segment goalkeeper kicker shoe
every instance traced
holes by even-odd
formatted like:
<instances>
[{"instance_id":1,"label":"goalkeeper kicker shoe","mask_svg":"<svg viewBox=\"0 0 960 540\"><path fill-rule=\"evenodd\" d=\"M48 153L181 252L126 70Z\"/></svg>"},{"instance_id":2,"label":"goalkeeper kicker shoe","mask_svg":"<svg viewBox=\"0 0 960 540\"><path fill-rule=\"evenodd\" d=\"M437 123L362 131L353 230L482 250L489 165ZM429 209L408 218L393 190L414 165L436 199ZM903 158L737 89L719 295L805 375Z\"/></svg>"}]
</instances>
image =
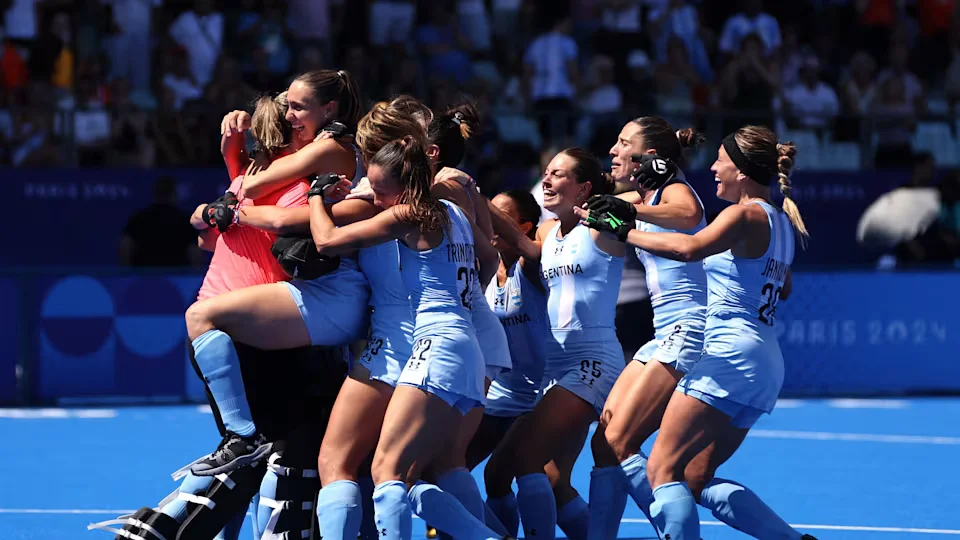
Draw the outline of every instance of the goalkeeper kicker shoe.
<instances>
[{"instance_id":1,"label":"goalkeeper kicker shoe","mask_svg":"<svg viewBox=\"0 0 960 540\"><path fill-rule=\"evenodd\" d=\"M258 433L248 437L242 437L234 433L228 432L221 442L216 451L209 456L195 463L191 468L191 472L197 476L213 476L223 473L228 473L247 465L267 458L272 453L273 443L267 442L263 435Z\"/></svg>"}]
</instances>

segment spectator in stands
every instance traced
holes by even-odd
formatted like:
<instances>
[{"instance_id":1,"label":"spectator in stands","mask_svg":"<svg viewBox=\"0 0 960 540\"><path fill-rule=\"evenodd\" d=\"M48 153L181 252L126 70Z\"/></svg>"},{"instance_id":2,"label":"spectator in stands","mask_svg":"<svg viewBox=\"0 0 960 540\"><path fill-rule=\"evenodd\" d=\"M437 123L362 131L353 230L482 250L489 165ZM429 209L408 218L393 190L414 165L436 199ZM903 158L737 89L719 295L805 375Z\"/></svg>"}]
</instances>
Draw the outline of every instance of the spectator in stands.
<instances>
[{"instance_id":1,"label":"spectator in stands","mask_svg":"<svg viewBox=\"0 0 960 540\"><path fill-rule=\"evenodd\" d=\"M750 36L755 35L759 37L763 48L763 55L769 57L777 52L781 44L780 26L776 18L767 13L763 12L763 0L741 0L742 11L729 18L725 24L719 42L719 49L724 55L731 56L743 49L742 42Z\"/></svg>"},{"instance_id":2,"label":"spectator in stands","mask_svg":"<svg viewBox=\"0 0 960 540\"><path fill-rule=\"evenodd\" d=\"M656 91L656 84L654 78L654 67L647 54L642 50L635 50L630 53L627 60L628 72L627 82L622 87L625 108L633 114L642 114L646 111L657 110Z\"/></svg>"},{"instance_id":3,"label":"spectator in stands","mask_svg":"<svg viewBox=\"0 0 960 540\"><path fill-rule=\"evenodd\" d=\"M139 91L146 91L150 90L151 68L151 39L152 9L162 5L164 0L101 0L102 4L107 4L110 9L109 35L107 47L110 57L110 78L122 77L129 80L132 88ZM91 21L83 21L86 25Z\"/></svg>"},{"instance_id":4,"label":"spectator in stands","mask_svg":"<svg viewBox=\"0 0 960 540\"><path fill-rule=\"evenodd\" d=\"M29 73L26 61L21 53L12 41L6 37L4 28L0 26L0 93L11 95L16 91L25 88L29 79Z\"/></svg>"},{"instance_id":5,"label":"spectator in stands","mask_svg":"<svg viewBox=\"0 0 960 540\"><path fill-rule=\"evenodd\" d=\"M859 0L854 3L858 11L857 20L860 37L858 41L884 65L887 61L887 54L890 50L890 36L897 19L899 10L896 0Z\"/></svg>"},{"instance_id":6,"label":"spectator in stands","mask_svg":"<svg viewBox=\"0 0 960 540\"><path fill-rule=\"evenodd\" d=\"M809 55L804 59L800 72L800 81L786 89L784 98L793 124L801 128L820 131L831 126L838 115L840 110L840 104L836 92L828 85L820 79L820 62L814 55Z\"/></svg>"},{"instance_id":7,"label":"spectator in stands","mask_svg":"<svg viewBox=\"0 0 960 540\"><path fill-rule=\"evenodd\" d=\"M683 41L675 36L670 39L666 61L658 64L655 71L656 97L658 112L672 123L676 122L681 125L690 123L693 114L698 104L705 105L706 89L706 82L700 75L696 69L689 61L688 50Z\"/></svg>"},{"instance_id":8,"label":"spectator in stands","mask_svg":"<svg viewBox=\"0 0 960 540\"><path fill-rule=\"evenodd\" d=\"M899 80L904 92L905 99L913 108L916 116L922 116L926 110L926 103L923 86L919 78L908 68L909 52L906 46L902 44L898 44L891 47L889 56L890 62L889 67L879 73L877 81L878 85L882 86L889 80L894 79Z\"/></svg>"},{"instance_id":9,"label":"spectator in stands","mask_svg":"<svg viewBox=\"0 0 960 540\"><path fill-rule=\"evenodd\" d=\"M951 61L945 75L945 91L950 111L955 111L960 103L960 19L954 23L954 29L950 34L949 40L950 44L949 49L951 57Z\"/></svg>"},{"instance_id":10,"label":"spectator in stands","mask_svg":"<svg viewBox=\"0 0 960 540\"><path fill-rule=\"evenodd\" d=\"M292 37L296 39L301 47L311 46L319 50L322 56L329 57L332 53L332 39L333 33L331 0L288 0L287 25L291 33ZM342 4L347 0L333 0L333 3ZM297 70L301 72L306 70Z\"/></svg>"},{"instance_id":11,"label":"spectator in stands","mask_svg":"<svg viewBox=\"0 0 960 540\"><path fill-rule=\"evenodd\" d=\"M169 34L188 54L190 70L196 83L202 88L212 79L215 66L220 55L223 43L224 27L223 14L214 10L213 0L195 0L194 9L182 13L170 26Z\"/></svg>"},{"instance_id":12,"label":"spectator in stands","mask_svg":"<svg viewBox=\"0 0 960 540\"><path fill-rule=\"evenodd\" d=\"M876 63L872 57L865 51L858 51L851 59L847 73L839 88L844 114L837 126L836 139L846 141L858 141L861 137L861 131L867 115L871 112L877 92L877 85L875 81Z\"/></svg>"},{"instance_id":13,"label":"spectator in stands","mask_svg":"<svg viewBox=\"0 0 960 540\"><path fill-rule=\"evenodd\" d=\"M125 167L148 167L153 164L155 155L154 143L147 137L148 118L146 113L135 106L130 98L130 86L126 79L118 78L111 82L111 119L110 126L111 130L109 146L109 163L114 166Z\"/></svg>"},{"instance_id":14,"label":"spectator in stands","mask_svg":"<svg viewBox=\"0 0 960 540\"><path fill-rule=\"evenodd\" d=\"M451 80L461 85L469 81L472 76L472 68L469 56L464 52L469 48L470 44L465 35L460 32L454 13L442 6L432 6L427 13L428 21L416 30L416 40L419 50L425 61L424 66L425 73L428 78L444 81Z\"/></svg>"},{"instance_id":15,"label":"spectator in stands","mask_svg":"<svg viewBox=\"0 0 960 540\"><path fill-rule=\"evenodd\" d=\"M172 100L171 107L175 110L181 110L185 102L200 98L203 94L202 86L198 84L191 72L186 51L171 42L168 46L164 47L160 54L161 93L168 93Z\"/></svg>"},{"instance_id":16,"label":"spectator in stands","mask_svg":"<svg viewBox=\"0 0 960 540\"><path fill-rule=\"evenodd\" d=\"M177 190L176 181L171 177L164 176L157 179L154 184L154 200L152 204L131 216L124 228L120 244L120 259L123 265L138 267L176 267L201 266L204 262L204 258L198 247L196 232L189 224L190 214L177 207Z\"/></svg>"},{"instance_id":17,"label":"spectator in stands","mask_svg":"<svg viewBox=\"0 0 960 540\"><path fill-rule=\"evenodd\" d=\"M764 57L764 42L758 34L749 34L740 40L740 54L728 62L720 76L720 101L732 114L724 119L724 132L732 132L744 125L773 125L773 98L779 94L779 71L775 57Z\"/></svg>"},{"instance_id":18,"label":"spectator in stands","mask_svg":"<svg viewBox=\"0 0 960 540\"><path fill-rule=\"evenodd\" d=\"M240 64L236 59L228 56L222 56L218 64L213 81L208 85L204 93L205 100L213 107L220 111L229 111L247 108L257 97L257 91L243 80Z\"/></svg>"},{"instance_id":19,"label":"spectator in stands","mask_svg":"<svg viewBox=\"0 0 960 540\"><path fill-rule=\"evenodd\" d=\"M571 19L565 14L544 13L543 18L549 24L548 31L540 35L531 43L524 56L524 86L527 90L533 112L540 124L541 136L546 140L561 142L568 136L575 110L573 101L578 83L578 62L579 52L577 44L569 35L571 28Z\"/></svg>"},{"instance_id":20,"label":"spectator in stands","mask_svg":"<svg viewBox=\"0 0 960 540\"><path fill-rule=\"evenodd\" d=\"M300 73L328 68L325 58L323 50L319 45L309 44L301 48L297 61L296 72Z\"/></svg>"},{"instance_id":21,"label":"spectator in stands","mask_svg":"<svg viewBox=\"0 0 960 540\"><path fill-rule=\"evenodd\" d=\"M375 47L382 47L397 44L405 44L409 39L417 18L417 2L413 0L374 0L370 6L368 19L369 29L369 43Z\"/></svg>"},{"instance_id":22,"label":"spectator in stands","mask_svg":"<svg viewBox=\"0 0 960 540\"><path fill-rule=\"evenodd\" d=\"M705 44L704 35L707 29L701 25L699 13L695 7L688 4L687 0L666 0L665 4L660 0L660 6L651 6L648 18L651 24L651 35L655 45L657 61L662 63L667 61L671 40L678 37L686 47L686 56L703 81L713 81L713 70Z\"/></svg>"},{"instance_id":23,"label":"spectator in stands","mask_svg":"<svg viewBox=\"0 0 960 540\"><path fill-rule=\"evenodd\" d=\"M919 61L915 63L916 68L922 77L929 80L940 76L950 62L949 33L952 26L958 22L956 0L916 0L920 33L921 34L916 57Z\"/></svg>"},{"instance_id":24,"label":"spectator in stands","mask_svg":"<svg viewBox=\"0 0 960 540\"><path fill-rule=\"evenodd\" d=\"M484 0L456 0L456 6L459 28L466 40L468 50L474 53L486 53L491 47L491 26Z\"/></svg>"},{"instance_id":25,"label":"spectator in stands","mask_svg":"<svg viewBox=\"0 0 960 540\"><path fill-rule=\"evenodd\" d=\"M912 135L917 121L915 108L908 100L903 78L889 77L879 85L879 94L871 110L873 127L876 138L876 153L874 163L876 168L908 168L912 161Z\"/></svg>"},{"instance_id":26,"label":"spectator in stands","mask_svg":"<svg viewBox=\"0 0 960 540\"><path fill-rule=\"evenodd\" d=\"M610 57L614 60L619 81L625 78L627 57L631 50L650 50L649 41L643 31L643 12L640 0L601 0L599 4L600 10L600 28L594 36L596 51Z\"/></svg>"}]
</instances>

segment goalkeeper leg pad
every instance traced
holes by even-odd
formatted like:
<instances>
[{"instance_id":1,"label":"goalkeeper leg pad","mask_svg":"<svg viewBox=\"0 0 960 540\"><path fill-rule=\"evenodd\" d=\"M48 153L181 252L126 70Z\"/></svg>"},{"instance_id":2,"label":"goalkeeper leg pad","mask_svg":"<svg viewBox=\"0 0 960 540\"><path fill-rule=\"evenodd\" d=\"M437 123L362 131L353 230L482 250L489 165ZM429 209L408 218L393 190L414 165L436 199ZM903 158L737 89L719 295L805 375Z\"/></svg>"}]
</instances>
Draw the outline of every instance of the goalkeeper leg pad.
<instances>
[{"instance_id":1,"label":"goalkeeper leg pad","mask_svg":"<svg viewBox=\"0 0 960 540\"><path fill-rule=\"evenodd\" d=\"M265 462L261 461L240 468L229 473L216 475L214 481L204 495L197 495L181 493L177 496L189 502L192 507L177 534L175 540L208 540L214 538L240 512L247 508L251 499L258 491L267 466Z\"/></svg>"},{"instance_id":2,"label":"goalkeeper leg pad","mask_svg":"<svg viewBox=\"0 0 960 540\"><path fill-rule=\"evenodd\" d=\"M261 540L320 539L319 529L315 517L315 504L320 487L318 471L300 460L296 463L292 460L286 461L283 453L274 453L269 459L267 472L261 486L257 521L262 534ZM315 458L310 460L314 468L316 463Z\"/></svg>"},{"instance_id":3,"label":"goalkeeper leg pad","mask_svg":"<svg viewBox=\"0 0 960 540\"><path fill-rule=\"evenodd\" d=\"M175 540L180 525L175 519L160 512L156 509L145 507L132 514L117 519L89 525L88 529L98 529L116 533L115 540ZM123 525L121 529L112 528L111 525Z\"/></svg>"}]
</instances>

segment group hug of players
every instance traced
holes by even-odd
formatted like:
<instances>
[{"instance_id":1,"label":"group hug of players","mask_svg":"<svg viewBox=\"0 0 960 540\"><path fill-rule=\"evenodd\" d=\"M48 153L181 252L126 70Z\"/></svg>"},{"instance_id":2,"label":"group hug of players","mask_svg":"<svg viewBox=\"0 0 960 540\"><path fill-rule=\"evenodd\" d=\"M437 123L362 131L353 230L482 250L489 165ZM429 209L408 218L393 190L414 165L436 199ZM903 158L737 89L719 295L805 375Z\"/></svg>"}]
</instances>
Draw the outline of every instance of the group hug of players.
<instances>
[{"instance_id":1,"label":"group hug of players","mask_svg":"<svg viewBox=\"0 0 960 540\"><path fill-rule=\"evenodd\" d=\"M223 118L221 148L232 183L221 199L198 207L191 220L202 247L214 253L197 301L186 312L191 358L206 387L222 438L216 450L173 474L180 487L154 507L93 526L132 540L201 540L236 538L250 506L257 539L410 539L414 513L444 537L497 540L519 536L553 539L558 525L569 539L615 539L629 495L665 540L700 539L697 504L731 527L759 539L812 539L790 527L749 488L714 474L733 454L757 419L773 409L783 381L783 361L773 327L778 303L791 295L790 262L808 234L790 195L795 148L763 126L745 126L723 139L713 165L719 198L731 203L708 225L700 198L683 177L684 149L705 142L693 129L677 130L661 117L641 117L626 123L611 150L612 170L605 173L598 158L577 147L560 151L542 173L543 207L526 191L509 191L487 200L470 176L456 169L479 119L469 104L435 112L408 95L363 110L355 83L345 70L302 73L283 93L258 99L253 115L237 110ZM625 367L615 328L615 310L626 250L634 248L644 266L654 312L655 337ZM595 463L586 502L569 482L592 423L600 422L589 443ZM486 459L484 498L470 471ZM656 430L660 430L649 457L640 447ZM631 189L613 196L616 183Z\"/></svg>"}]
</instances>

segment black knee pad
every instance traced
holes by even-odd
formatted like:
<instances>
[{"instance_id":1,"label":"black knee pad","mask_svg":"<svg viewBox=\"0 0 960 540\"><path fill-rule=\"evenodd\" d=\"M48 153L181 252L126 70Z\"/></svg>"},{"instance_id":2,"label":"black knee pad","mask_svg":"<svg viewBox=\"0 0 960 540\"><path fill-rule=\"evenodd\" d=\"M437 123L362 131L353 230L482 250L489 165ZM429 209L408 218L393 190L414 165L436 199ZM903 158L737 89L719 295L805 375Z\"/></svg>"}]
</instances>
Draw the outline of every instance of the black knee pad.
<instances>
[{"instance_id":1,"label":"black knee pad","mask_svg":"<svg viewBox=\"0 0 960 540\"><path fill-rule=\"evenodd\" d=\"M270 517L262 532L261 540L314 539L320 540L319 529L316 517L315 505L320 486L315 457L311 467L292 467L284 458L284 453L275 453L270 457L266 474L276 477L276 492L273 497L261 490L258 506L270 508Z\"/></svg>"},{"instance_id":2,"label":"black knee pad","mask_svg":"<svg viewBox=\"0 0 960 540\"><path fill-rule=\"evenodd\" d=\"M209 540L215 537L237 513L247 508L252 498L258 491L267 466L266 462L262 461L238 469L227 474L216 475L215 479L209 489L202 495L179 494L178 498L188 501L188 515L180 527L174 539L166 540Z\"/></svg>"}]
</instances>

